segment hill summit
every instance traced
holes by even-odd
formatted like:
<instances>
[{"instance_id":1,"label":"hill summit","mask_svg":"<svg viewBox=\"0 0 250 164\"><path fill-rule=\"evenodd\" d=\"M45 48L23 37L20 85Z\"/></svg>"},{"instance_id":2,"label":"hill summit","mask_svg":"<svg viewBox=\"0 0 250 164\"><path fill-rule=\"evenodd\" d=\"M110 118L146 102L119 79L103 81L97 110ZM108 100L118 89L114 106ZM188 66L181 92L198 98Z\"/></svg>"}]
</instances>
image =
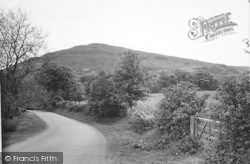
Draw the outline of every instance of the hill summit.
<instances>
[{"instance_id":1,"label":"hill summit","mask_svg":"<svg viewBox=\"0 0 250 164\"><path fill-rule=\"evenodd\" d=\"M107 72L113 72L118 66L123 54L129 51L129 49L121 47L113 46L105 44L97 43L92 43L94 44L76 46L71 48L49 53L39 58L42 59L49 56L53 62L70 68L74 71L80 76L93 73L96 73L103 70ZM192 72L195 71L200 70L208 72L214 75L216 78L221 79L227 76L236 76L245 72L248 70L247 67L242 67L228 66L221 64L216 64L194 60L164 55L155 53L151 53L135 50L131 50L138 54L142 59L142 64L147 67L149 71L155 72L164 71L169 71L177 69L181 69Z\"/></svg>"}]
</instances>

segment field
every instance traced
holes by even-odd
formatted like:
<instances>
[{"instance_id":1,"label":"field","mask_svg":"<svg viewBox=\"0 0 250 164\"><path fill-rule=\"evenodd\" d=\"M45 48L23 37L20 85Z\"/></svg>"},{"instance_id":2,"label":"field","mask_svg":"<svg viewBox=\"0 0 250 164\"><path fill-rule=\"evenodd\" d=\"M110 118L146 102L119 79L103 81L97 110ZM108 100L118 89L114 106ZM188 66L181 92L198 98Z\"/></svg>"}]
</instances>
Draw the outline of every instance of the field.
<instances>
[{"instance_id":1,"label":"field","mask_svg":"<svg viewBox=\"0 0 250 164\"><path fill-rule=\"evenodd\" d=\"M155 106L157 106L159 103L164 97L165 96L161 93L157 93L153 94L150 94L148 98L147 99L143 101L139 101L138 104L139 105ZM197 95L200 97L206 94L210 95L209 96L207 100L206 101L207 104L209 104L217 101L215 99L216 91L197 91Z\"/></svg>"}]
</instances>

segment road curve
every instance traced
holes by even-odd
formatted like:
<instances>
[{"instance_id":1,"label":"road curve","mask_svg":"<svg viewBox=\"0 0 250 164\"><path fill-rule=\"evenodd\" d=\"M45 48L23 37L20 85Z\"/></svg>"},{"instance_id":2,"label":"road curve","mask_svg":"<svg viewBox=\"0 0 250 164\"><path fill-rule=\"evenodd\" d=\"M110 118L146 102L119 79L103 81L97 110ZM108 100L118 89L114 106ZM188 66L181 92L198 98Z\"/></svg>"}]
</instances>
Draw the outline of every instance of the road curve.
<instances>
[{"instance_id":1,"label":"road curve","mask_svg":"<svg viewBox=\"0 0 250 164\"><path fill-rule=\"evenodd\" d=\"M54 113L37 111L31 111L36 114L43 120L47 123L48 127L45 131L20 143L14 144L8 147L3 151L8 152L63 152L64 160L64 164L104 164L105 159L106 145L106 141L103 135L95 129L88 125L71 119Z\"/></svg>"}]
</instances>

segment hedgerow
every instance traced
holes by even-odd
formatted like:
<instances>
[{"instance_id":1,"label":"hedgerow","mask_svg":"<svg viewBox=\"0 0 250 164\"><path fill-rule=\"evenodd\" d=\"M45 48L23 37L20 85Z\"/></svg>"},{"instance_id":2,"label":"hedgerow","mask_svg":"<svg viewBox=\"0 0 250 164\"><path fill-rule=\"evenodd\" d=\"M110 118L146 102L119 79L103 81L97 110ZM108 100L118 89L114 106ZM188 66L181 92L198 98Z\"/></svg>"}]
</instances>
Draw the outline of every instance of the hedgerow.
<instances>
[{"instance_id":1,"label":"hedgerow","mask_svg":"<svg viewBox=\"0 0 250 164\"><path fill-rule=\"evenodd\" d=\"M142 133L147 131L153 128L155 124L155 118L154 114L156 110L157 109L153 109L155 108L150 106L144 105L139 105L132 108L133 109L128 110L128 114L129 122L131 125L131 126L136 133Z\"/></svg>"},{"instance_id":2,"label":"hedgerow","mask_svg":"<svg viewBox=\"0 0 250 164\"><path fill-rule=\"evenodd\" d=\"M190 134L189 126L190 115L194 115L199 112L200 112L204 105L207 95L200 98L196 95L196 89L192 83L182 82L178 84L170 87L166 89L164 89L164 93L165 97L162 101L156 117L157 123L158 128L162 134L163 137L160 142L167 144L173 141L177 141L184 138Z\"/></svg>"},{"instance_id":3,"label":"hedgerow","mask_svg":"<svg viewBox=\"0 0 250 164\"><path fill-rule=\"evenodd\" d=\"M205 155L205 163L210 164L210 163L219 164L245 164L249 163L250 159L250 95L249 80L247 76L243 76L245 77L239 79L235 78L230 78L226 80L218 90L218 98L219 102L211 107L212 113L212 118L220 121L223 125L224 130L222 134L217 143L213 144L206 150Z\"/></svg>"}]
</instances>

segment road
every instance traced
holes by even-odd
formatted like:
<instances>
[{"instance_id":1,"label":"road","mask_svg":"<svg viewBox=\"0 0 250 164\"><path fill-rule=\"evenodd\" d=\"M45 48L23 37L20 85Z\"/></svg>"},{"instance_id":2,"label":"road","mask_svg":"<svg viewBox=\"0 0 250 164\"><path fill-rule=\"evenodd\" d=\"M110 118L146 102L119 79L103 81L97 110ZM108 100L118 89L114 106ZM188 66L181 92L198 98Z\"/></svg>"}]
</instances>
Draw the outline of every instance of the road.
<instances>
[{"instance_id":1,"label":"road","mask_svg":"<svg viewBox=\"0 0 250 164\"><path fill-rule=\"evenodd\" d=\"M104 164L106 148L106 141L103 135L95 129L88 125L68 118L54 113L37 111L31 111L36 114L43 120L47 123L48 127L45 131L37 135L22 142L12 145L4 150L6 152L63 152L64 160L64 164Z\"/></svg>"}]
</instances>

